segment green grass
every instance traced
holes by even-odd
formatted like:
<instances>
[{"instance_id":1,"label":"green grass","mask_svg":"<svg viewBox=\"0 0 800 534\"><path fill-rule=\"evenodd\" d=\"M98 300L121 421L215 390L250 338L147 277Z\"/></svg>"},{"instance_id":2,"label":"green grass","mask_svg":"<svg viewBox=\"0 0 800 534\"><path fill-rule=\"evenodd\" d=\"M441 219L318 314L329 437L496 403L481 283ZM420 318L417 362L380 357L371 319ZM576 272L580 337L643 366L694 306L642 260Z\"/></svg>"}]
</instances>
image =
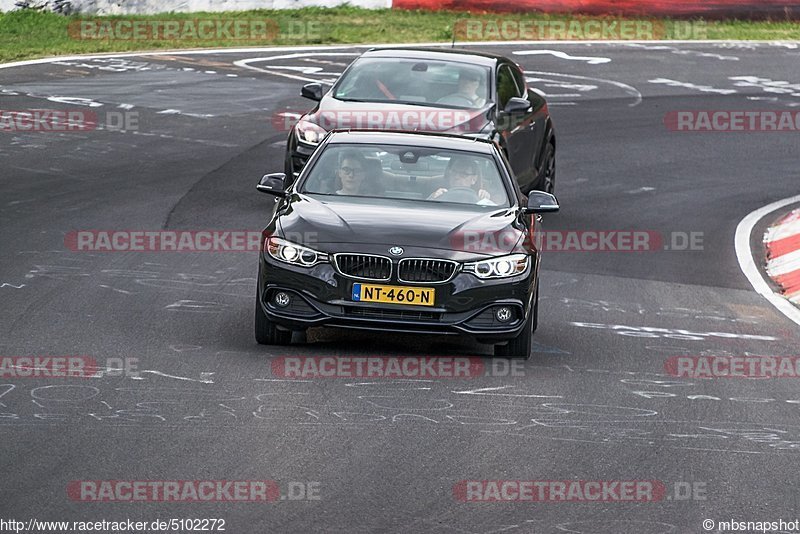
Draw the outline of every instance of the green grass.
<instances>
[{"instance_id":1,"label":"green grass","mask_svg":"<svg viewBox=\"0 0 800 534\"><path fill-rule=\"evenodd\" d=\"M216 13L176 13L142 16L66 16L24 9L0 14L0 62L67 54L242 46L330 44L440 42L451 42L456 21L465 19L485 21L510 20L516 23L566 20L566 15L518 14L512 15L388 10L372 10L350 7L310 8L280 11L268 10ZM269 20L281 30L272 38L245 41L227 39L205 40L102 39L82 40L71 37L68 32L69 23L77 24L82 19L109 21L131 20L142 21L230 19ZM800 24L786 21L754 22L732 20L702 23L703 32L696 37L712 39L763 40L800 40ZM672 38L672 22L666 19L663 26L668 31L659 33L659 37ZM308 28L307 23L316 24L310 36L301 31L290 32L289 28ZM479 39L468 39L463 33L457 38L460 42ZM589 20L589 17L569 17L569 20Z\"/></svg>"}]
</instances>

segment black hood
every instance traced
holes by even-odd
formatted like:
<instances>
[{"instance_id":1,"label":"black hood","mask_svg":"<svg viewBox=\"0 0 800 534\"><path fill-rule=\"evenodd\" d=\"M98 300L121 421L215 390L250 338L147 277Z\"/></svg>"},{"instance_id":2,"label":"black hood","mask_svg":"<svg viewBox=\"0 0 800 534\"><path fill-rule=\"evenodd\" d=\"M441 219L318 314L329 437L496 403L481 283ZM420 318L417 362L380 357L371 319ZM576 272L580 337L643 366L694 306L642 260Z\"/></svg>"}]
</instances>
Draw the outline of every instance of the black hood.
<instances>
[{"instance_id":1,"label":"black hood","mask_svg":"<svg viewBox=\"0 0 800 534\"><path fill-rule=\"evenodd\" d=\"M456 204L413 201L293 194L285 211L278 219L278 230L286 238L325 252L361 252L386 255L389 247L396 245L404 248L406 258L420 254L459 260L509 253L517 249L525 234L519 227L516 210L508 208L488 208L462 207Z\"/></svg>"}]
</instances>

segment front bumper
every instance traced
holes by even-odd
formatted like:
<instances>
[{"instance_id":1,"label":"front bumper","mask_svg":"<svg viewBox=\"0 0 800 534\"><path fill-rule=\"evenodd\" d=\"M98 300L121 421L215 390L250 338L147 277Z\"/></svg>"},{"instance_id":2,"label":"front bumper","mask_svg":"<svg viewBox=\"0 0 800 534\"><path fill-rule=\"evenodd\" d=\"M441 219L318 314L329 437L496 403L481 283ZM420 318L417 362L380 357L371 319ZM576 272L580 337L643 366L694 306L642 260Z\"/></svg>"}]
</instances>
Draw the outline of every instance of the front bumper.
<instances>
[{"instance_id":1,"label":"front bumper","mask_svg":"<svg viewBox=\"0 0 800 534\"><path fill-rule=\"evenodd\" d=\"M303 330L310 327L324 326L355 329L434 334L468 335L483 343L498 343L514 338L520 333L531 310L531 306L537 273L536 263L532 261L526 273L507 279L481 280L471 274L461 272L447 283L424 285L436 289L434 306L420 306L359 302L353 301L351 297L353 283L374 283L392 285L405 285L395 279L385 282L372 282L348 278L340 274L328 262L309 269L285 264L261 254L258 283L259 301L267 317L278 326L290 330ZM501 324L494 316L494 306L508 306L513 312L512 320ZM277 291L287 292L292 298L289 306L279 307L272 300Z\"/></svg>"}]
</instances>

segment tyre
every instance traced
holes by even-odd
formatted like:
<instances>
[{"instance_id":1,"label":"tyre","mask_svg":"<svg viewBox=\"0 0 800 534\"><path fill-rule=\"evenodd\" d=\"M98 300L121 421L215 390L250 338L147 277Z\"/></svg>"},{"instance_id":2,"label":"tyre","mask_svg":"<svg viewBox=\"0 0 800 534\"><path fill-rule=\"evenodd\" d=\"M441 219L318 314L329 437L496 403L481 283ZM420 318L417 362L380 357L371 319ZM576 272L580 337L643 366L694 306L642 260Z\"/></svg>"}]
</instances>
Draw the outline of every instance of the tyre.
<instances>
[{"instance_id":1,"label":"tyre","mask_svg":"<svg viewBox=\"0 0 800 534\"><path fill-rule=\"evenodd\" d=\"M292 337L292 331L279 330L273 322L267 317L262 308L257 289L255 303L255 313L254 330L257 343L264 345L286 345L290 344Z\"/></svg>"},{"instance_id":2,"label":"tyre","mask_svg":"<svg viewBox=\"0 0 800 534\"><path fill-rule=\"evenodd\" d=\"M495 357L504 358L515 358L525 360L530 359L532 347L532 340L534 325L537 321L535 317L538 305L538 293L536 303L530 312L523 328L516 338L511 339L506 345L495 345L494 350Z\"/></svg>"},{"instance_id":3,"label":"tyre","mask_svg":"<svg viewBox=\"0 0 800 534\"><path fill-rule=\"evenodd\" d=\"M549 193L554 194L556 174L555 148L552 143L548 143L543 158L543 168L537 180L539 190Z\"/></svg>"},{"instance_id":4,"label":"tyre","mask_svg":"<svg viewBox=\"0 0 800 534\"><path fill-rule=\"evenodd\" d=\"M539 298L538 289L539 283L537 279L535 290L535 299L533 309L533 316L532 333L535 333L538 327L538 310Z\"/></svg>"}]
</instances>

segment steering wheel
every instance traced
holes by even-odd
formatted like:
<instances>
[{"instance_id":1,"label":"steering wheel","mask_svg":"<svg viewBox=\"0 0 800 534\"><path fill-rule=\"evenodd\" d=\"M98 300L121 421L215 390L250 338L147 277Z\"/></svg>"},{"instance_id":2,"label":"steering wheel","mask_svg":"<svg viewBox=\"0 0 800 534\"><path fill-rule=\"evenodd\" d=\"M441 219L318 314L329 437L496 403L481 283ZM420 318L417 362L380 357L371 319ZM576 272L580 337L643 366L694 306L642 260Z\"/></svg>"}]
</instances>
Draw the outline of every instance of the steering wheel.
<instances>
[{"instance_id":1,"label":"steering wheel","mask_svg":"<svg viewBox=\"0 0 800 534\"><path fill-rule=\"evenodd\" d=\"M439 199L437 200L461 203L477 203L479 199L478 193L470 187L466 186L454 186L437 198Z\"/></svg>"},{"instance_id":2,"label":"steering wheel","mask_svg":"<svg viewBox=\"0 0 800 534\"><path fill-rule=\"evenodd\" d=\"M466 96L461 94L452 94L439 99L436 103L473 107L475 106L474 102Z\"/></svg>"}]
</instances>

